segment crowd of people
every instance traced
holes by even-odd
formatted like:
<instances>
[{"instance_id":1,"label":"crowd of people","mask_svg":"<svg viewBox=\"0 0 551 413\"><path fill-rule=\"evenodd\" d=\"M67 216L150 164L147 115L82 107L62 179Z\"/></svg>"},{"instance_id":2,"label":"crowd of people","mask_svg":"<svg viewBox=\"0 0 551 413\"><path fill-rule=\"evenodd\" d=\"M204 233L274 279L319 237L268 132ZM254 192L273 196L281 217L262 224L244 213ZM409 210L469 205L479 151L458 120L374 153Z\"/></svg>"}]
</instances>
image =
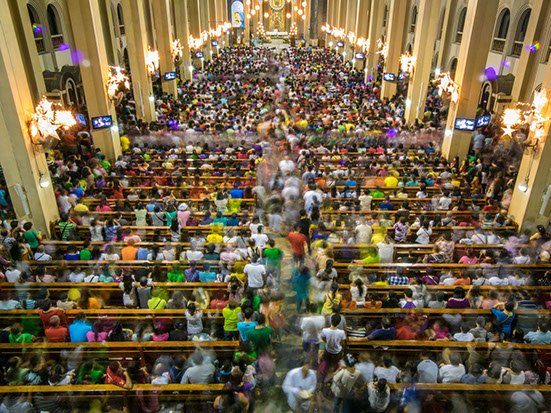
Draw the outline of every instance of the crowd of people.
<instances>
[{"instance_id":1,"label":"crowd of people","mask_svg":"<svg viewBox=\"0 0 551 413\"><path fill-rule=\"evenodd\" d=\"M551 365L544 354L522 351L516 343L551 344L549 321L530 310L551 308L550 273L523 269L521 265L550 263L551 236L545 227L518 235L508 211L519 160L503 157L513 147L501 141L494 126L476 132L468 159L444 160L439 151L440 128L447 112L439 95L430 92L424 118L412 125L403 124L404 98L380 99L380 78L364 83L364 75L330 50L305 48L280 50L239 48L223 50L189 81L180 82L179 97L160 96L156 104L159 121L148 125L135 118L131 96L121 92L118 107L123 154L111 163L83 130L47 155L60 212L50 240L30 223L6 219L0 234L1 282L14 285L1 290L0 310L25 310L19 320L15 314L0 333L1 343L44 343L40 351L11 353L0 364L2 385L32 385L111 384L130 390L134 384L224 384L224 391L213 403L220 412L285 411L489 411L489 404L474 405L467 395L437 393L425 398L416 388L417 383L514 384L549 384ZM48 348L48 343L167 342L195 341L199 347L189 352L163 354L163 350L127 361L109 357L109 346L99 358L78 345L63 352ZM5 395L0 407L2 411L71 411L59 392ZM130 407L115 398L101 399L112 411L171 412L179 403L164 400L160 394L137 391ZM542 393L522 388L491 408L514 412L542 412L547 405ZM391 343L403 340L430 341L442 344L403 354ZM199 344L210 341L228 342L228 349L217 353ZM446 347L446 342L491 343L485 346ZM139 309L152 311L144 318L123 316ZM103 292L103 283L118 286L118 292ZM74 288L52 288L61 282L75 284ZM101 311L120 307L120 317ZM88 411L102 411L94 401ZM26 310L36 310L37 317L28 316Z\"/></svg>"}]
</instances>

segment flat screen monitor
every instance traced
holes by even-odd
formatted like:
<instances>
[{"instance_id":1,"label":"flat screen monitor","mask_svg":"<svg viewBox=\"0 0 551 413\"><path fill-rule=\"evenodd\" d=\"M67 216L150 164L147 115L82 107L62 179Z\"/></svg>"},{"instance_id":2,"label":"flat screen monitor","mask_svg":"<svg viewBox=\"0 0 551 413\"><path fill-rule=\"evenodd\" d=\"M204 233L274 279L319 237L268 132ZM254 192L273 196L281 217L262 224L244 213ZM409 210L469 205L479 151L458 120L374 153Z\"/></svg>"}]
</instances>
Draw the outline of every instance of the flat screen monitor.
<instances>
[{"instance_id":1,"label":"flat screen monitor","mask_svg":"<svg viewBox=\"0 0 551 413\"><path fill-rule=\"evenodd\" d=\"M364 60L365 58L365 54L360 52L357 52L355 55L355 59L358 60Z\"/></svg>"},{"instance_id":2,"label":"flat screen monitor","mask_svg":"<svg viewBox=\"0 0 551 413\"><path fill-rule=\"evenodd\" d=\"M92 126L93 129L97 129L110 128L112 125L112 116L107 115L105 116L93 117L91 118Z\"/></svg>"},{"instance_id":3,"label":"flat screen monitor","mask_svg":"<svg viewBox=\"0 0 551 413\"><path fill-rule=\"evenodd\" d=\"M483 115L485 116L481 116L476 119L476 126L477 128L482 127L489 125L491 119L491 115Z\"/></svg>"},{"instance_id":4,"label":"flat screen monitor","mask_svg":"<svg viewBox=\"0 0 551 413\"><path fill-rule=\"evenodd\" d=\"M406 78L406 74L402 72L401 71L398 75L398 80L404 80Z\"/></svg>"},{"instance_id":5,"label":"flat screen monitor","mask_svg":"<svg viewBox=\"0 0 551 413\"><path fill-rule=\"evenodd\" d=\"M204 53L202 51L199 51L195 52L195 58L198 58L199 59L204 57Z\"/></svg>"},{"instance_id":6,"label":"flat screen monitor","mask_svg":"<svg viewBox=\"0 0 551 413\"><path fill-rule=\"evenodd\" d=\"M461 118L456 118L455 123L455 129L465 131L474 131L475 129L475 119Z\"/></svg>"},{"instance_id":7,"label":"flat screen monitor","mask_svg":"<svg viewBox=\"0 0 551 413\"><path fill-rule=\"evenodd\" d=\"M211 44L214 48L215 47L219 45L219 42L217 40L213 40L212 42L211 40Z\"/></svg>"},{"instance_id":8,"label":"flat screen monitor","mask_svg":"<svg viewBox=\"0 0 551 413\"><path fill-rule=\"evenodd\" d=\"M395 74L393 73L384 73L383 75L383 79L386 81L395 81Z\"/></svg>"},{"instance_id":9,"label":"flat screen monitor","mask_svg":"<svg viewBox=\"0 0 551 413\"><path fill-rule=\"evenodd\" d=\"M170 81L176 79L177 75L176 72L172 71L173 72L165 72L164 75L164 80L166 81Z\"/></svg>"},{"instance_id":10,"label":"flat screen monitor","mask_svg":"<svg viewBox=\"0 0 551 413\"><path fill-rule=\"evenodd\" d=\"M343 41L339 41L336 43L337 47L344 47L344 43Z\"/></svg>"},{"instance_id":11,"label":"flat screen monitor","mask_svg":"<svg viewBox=\"0 0 551 413\"><path fill-rule=\"evenodd\" d=\"M75 118L78 124L83 125L81 126L86 126L87 122L86 123L86 118L83 114L79 113L76 113L75 116Z\"/></svg>"}]
</instances>

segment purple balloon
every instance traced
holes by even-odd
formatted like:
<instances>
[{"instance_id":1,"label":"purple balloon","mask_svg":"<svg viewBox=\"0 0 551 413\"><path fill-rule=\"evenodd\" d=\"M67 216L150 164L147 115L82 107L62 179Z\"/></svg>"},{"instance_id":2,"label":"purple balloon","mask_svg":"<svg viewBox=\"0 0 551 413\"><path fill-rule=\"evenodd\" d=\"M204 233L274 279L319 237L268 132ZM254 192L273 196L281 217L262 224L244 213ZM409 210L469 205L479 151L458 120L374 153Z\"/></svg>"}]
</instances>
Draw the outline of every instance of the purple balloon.
<instances>
[{"instance_id":1,"label":"purple balloon","mask_svg":"<svg viewBox=\"0 0 551 413\"><path fill-rule=\"evenodd\" d=\"M71 57L72 61L74 64L78 64L82 62L84 59L84 53L78 50L75 50L71 51Z\"/></svg>"},{"instance_id":2,"label":"purple balloon","mask_svg":"<svg viewBox=\"0 0 551 413\"><path fill-rule=\"evenodd\" d=\"M493 81L497 79L498 77L498 75L496 71L493 67L487 67L484 72L485 76L489 81Z\"/></svg>"}]
</instances>

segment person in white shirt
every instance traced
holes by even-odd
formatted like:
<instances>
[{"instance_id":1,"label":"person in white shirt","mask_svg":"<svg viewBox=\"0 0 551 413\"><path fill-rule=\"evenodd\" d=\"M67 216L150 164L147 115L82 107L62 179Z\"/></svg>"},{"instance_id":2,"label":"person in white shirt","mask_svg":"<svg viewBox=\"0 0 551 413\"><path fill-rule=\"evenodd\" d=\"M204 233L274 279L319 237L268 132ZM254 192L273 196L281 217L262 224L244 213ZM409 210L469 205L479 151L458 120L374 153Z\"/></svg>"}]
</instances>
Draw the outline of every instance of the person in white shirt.
<instances>
[{"instance_id":1,"label":"person in white shirt","mask_svg":"<svg viewBox=\"0 0 551 413\"><path fill-rule=\"evenodd\" d=\"M75 270L71 271L68 275L68 277L69 281L75 283L79 283L83 282L85 277L85 273L79 268L75 268Z\"/></svg>"},{"instance_id":2,"label":"person in white shirt","mask_svg":"<svg viewBox=\"0 0 551 413\"><path fill-rule=\"evenodd\" d=\"M288 175L292 173L295 169L295 164L291 159L290 161L289 156L285 156L285 158L279 162L279 168L281 171L283 175Z\"/></svg>"},{"instance_id":3,"label":"person in white shirt","mask_svg":"<svg viewBox=\"0 0 551 413\"><path fill-rule=\"evenodd\" d=\"M470 326L465 323L461 325L461 331L453 335L454 340L460 342L471 342L475 341L475 337L474 336L470 331Z\"/></svg>"},{"instance_id":4,"label":"person in white shirt","mask_svg":"<svg viewBox=\"0 0 551 413\"><path fill-rule=\"evenodd\" d=\"M441 364L439 371L440 381L443 383L459 383L466 371L464 366L461 362L461 357L458 353L452 352L449 358L451 364Z\"/></svg>"},{"instance_id":5,"label":"person in white shirt","mask_svg":"<svg viewBox=\"0 0 551 413\"><path fill-rule=\"evenodd\" d=\"M368 190L364 190L363 194L359 196L360 206L361 210L363 211L367 211L371 210L371 205L373 197L370 195Z\"/></svg>"},{"instance_id":6,"label":"person in white shirt","mask_svg":"<svg viewBox=\"0 0 551 413\"><path fill-rule=\"evenodd\" d=\"M360 372L365 382L369 383L373 381L375 366L371 360L369 352L360 352L358 356L359 361L356 365L356 367Z\"/></svg>"},{"instance_id":7,"label":"person in white shirt","mask_svg":"<svg viewBox=\"0 0 551 413\"><path fill-rule=\"evenodd\" d=\"M525 391L518 391L514 392L511 396L511 401L509 407L509 413L538 413L540 410L545 408L545 400L541 392L537 391L532 391L529 390Z\"/></svg>"},{"instance_id":8,"label":"person in white shirt","mask_svg":"<svg viewBox=\"0 0 551 413\"><path fill-rule=\"evenodd\" d=\"M253 233L250 238L255 241L255 247L257 247L261 252L265 247L269 240L268 236L261 231L263 231L263 227L261 224L257 229L257 233Z\"/></svg>"},{"instance_id":9,"label":"person in white shirt","mask_svg":"<svg viewBox=\"0 0 551 413\"><path fill-rule=\"evenodd\" d=\"M16 268L11 267L5 271L5 274L7 282L14 283L18 281L21 274L21 271Z\"/></svg>"},{"instance_id":10,"label":"person in white shirt","mask_svg":"<svg viewBox=\"0 0 551 413\"><path fill-rule=\"evenodd\" d=\"M304 193L303 197L304 201L305 209L308 213L310 213L315 205L319 205L321 204L323 200L322 196L318 190L317 192L315 185L310 184L309 186L309 190Z\"/></svg>"},{"instance_id":11,"label":"person in white shirt","mask_svg":"<svg viewBox=\"0 0 551 413\"><path fill-rule=\"evenodd\" d=\"M378 378L378 380L385 379L388 383L395 384L400 376L401 372L397 367L393 365L391 360L388 356L383 356L382 365L375 368L374 372L374 376Z\"/></svg>"},{"instance_id":12,"label":"person in white shirt","mask_svg":"<svg viewBox=\"0 0 551 413\"><path fill-rule=\"evenodd\" d=\"M437 383L438 377L438 368L437 364L433 361L426 355L422 354L421 356L422 360L418 363L417 368L417 383Z\"/></svg>"},{"instance_id":13,"label":"person in white shirt","mask_svg":"<svg viewBox=\"0 0 551 413\"><path fill-rule=\"evenodd\" d=\"M531 263L531 259L526 248L521 248L518 255L513 258L512 263L515 264L527 264Z\"/></svg>"},{"instance_id":14,"label":"person in white shirt","mask_svg":"<svg viewBox=\"0 0 551 413\"><path fill-rule=\"evenodd\" d=\"M371 410L377 413L382 413L386 411L388 406L390 402L390 389L388 385L386 380L383 378L377 381L368 384L368 397L369 403Z\"/></svg>"},{"instance_id":15,"label":"person in white shirt","mask_svg":"<svg viewBox=\"0 0 551 413\"><path fill-rule=\"evenodd\" d=\"M198 262L198 261L202 260L203 256L204 256L203 252L199 251L197 248L196 243L190 243L190 249L180 254L180 260L185 260Z\"/></svg>"},{"instance_id":16,"label":"person in white shirt","mask_svg":"<svg viewBox=\"0 0 551 413\"><path fill-rule=\"evenodd\" d=\"M282 389L287 396L287 400L290 407L293 411L306 412L310 410L310 400L312 397L317 386L317 379L315 371L311 369L308 361L305 361L301 367L290 370L287 374L282 385Z\"/></svg>"},{"instance_id":17,"label":"person in white shirt","mask_svg":"<svg viewBox=\"0 0 551 413\"><path fill-rule=\"evenodd\" d=\"M50 261L52 260L52 256L46 253L44 245L39 245L38 249L33 255L33 259L36 261Z\"/></svg>"},{"instance_id":18,"label":"person in white shirt","mask_svg":"<svg viewBox=\"0 0 551 413\"><path fill-rule=\"evenodd\" d=\"M432 230L429 226L429 222L425 222L419 229L416 233L417 237L415 242L419 244L425 245L430 243L430 235L432 234Z\"/></svg>"},{"instance_id":19,"label":"person in white shirt","mask_svg":"<svg viewBox=\"0 0 551 413\"><path fill-rule=\"evenodd\" d=\"M356 243L361 244L369 244L371 241L372 234L372 230L371 226L367 224L365 218L361 217L363 218L360 218L360 223L355 227Z\"/></svg>"},{"instance_id":20,"label":"person in white shirt","mask_svg":"<svg viewBox=\"0 0 551 413\"><path fill-rule=\"evenodd\" d=\"M338 328L338 326L341 322L341 317L338 313L331 316L331 327L322 329L321 336L325 344L325 350L323 354L323 360L318 371L321 377L324 377L332 368L337 366L342 357L343 344L346 340L346 335L345 331Z\"/></svg>"},{"instance_id":21,"label":"person in white shirt","mask_svg":"<svg viewBox=\"0 0 551 413\"><path fill-rule=\"evenodd\" d=\"M350 291L352 298L356 303L357 307L364 307L365 303L366 293L367 295L367 289L364 284L362 280L359 278L354 281L353 285L351 285L350 290Z\"/></svg>"},{"instance_id":22,"label":"person in white shirt","mask_svg":"<svg viewBox=\"0 0 551 413\"><path fill-rule=\"evenodd\" d=\"M448 210L451 204L452 200L448 195L449 194L445 193L439 198L438 203L438 209L441 210Z\"/></svg>"},{"instance_id":23,"label":"person in white shirt","mask_svg":"<svg viewBox=\"0 0 551 413\"><path fill-rule=\"evenodd\" d=\"M259 257L256 255L251 256L251 263L247 264L244 268L244 272L247 276L248 283L248 287L252 289L259 289L263 287L265 282L266 272L265 266L257 262Z\"/></svg>"}]
</instances>

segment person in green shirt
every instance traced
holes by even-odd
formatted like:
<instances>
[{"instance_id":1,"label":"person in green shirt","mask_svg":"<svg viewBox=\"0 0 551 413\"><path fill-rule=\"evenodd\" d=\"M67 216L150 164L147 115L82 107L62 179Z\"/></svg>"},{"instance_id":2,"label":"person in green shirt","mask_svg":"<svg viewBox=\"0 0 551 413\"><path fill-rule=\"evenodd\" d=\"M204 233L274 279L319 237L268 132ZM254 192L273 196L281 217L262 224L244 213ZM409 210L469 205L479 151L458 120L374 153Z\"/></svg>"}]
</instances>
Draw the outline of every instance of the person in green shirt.
<instances>
[{"instance_id":1,"label":"person in green shirt","mask_svg":"<svg viewBox=\"0 0 551 413\"><path fill-rule=\"evenodd\" d=\"M171 282L184 282L184 274L179 264L177 263L172 266L167 275L168 281Z\"/></svg>"},{"instance_id":2,"label":"person in green shirt","mask_svg":"<svg viewBox=\"0 0 551 413\"><path fill-rule=\"evenodd\" d=\"M79 252L79 256L80 260L91 260L92 258L92 252L90 246L90 241L86 240L83 245L83 249Z\"/></svg>"},{"instance_id":3,"label":"person in green shirt","mask_svg":"<svg viewBox=\"0 0 551 413\"><path fill-rule=\"evenodd\" d=\"M384 199L385 194L377 187L375 188L377 189L370 191L370 195L371 195L373 199Z\"/></svg>"},{"instance_id":4,"label":"person in green shirt","mask_svg":"<svg viewBox=\"0 0 551 413\"><path fill-rule=\"evenodd\" d=\"M26 222L23 227L24 231L23 236L25 240L33 252L36 252L40 243L41 238L41 234L33 228L32 222Z\"/></svg>"},{"instance_id":5,"label":"person in green shirt","mask_svg":"<svg viewBox=\"0 0 551 413\"><path fill-rule=\"evenodd\" d=\"M261 355L267 351L271 343L271 337L273 330L269 327L265 325L266 319L263 314L259 314L257 320L258 323L256 327L247 331L247 339L251 344L257 355Z\"/></svg>"},{"instance_id":6,"label":"person in green shirt","mask_svg":"<svg viewBox=\"0 0 551 413\"><path fill-rule=\"evenodd\" d=\"M227 306L222 310L222 314L224 318L224 340L234 340L238 338L238 333L237 324L239 321L239 313L241 312L241 308L237 302L231 299Z\"/></svg>"},{"instance_id":7,"label":"person in green shirt","mask_svg":"<svg viewBox=\"0 0 551 413\"><path fill-rule=\"evenodd\" d=\"M267 247L261 252L265 260L266 269L268 273L274 274L277 279L279 278L281 267L281 263L283 256L283 251L280 249L275 247L275 240L269 239L268 243L269 247Z\"/></svg>"},{"instance_id":8,"label":"person in green shirt","mask_svg":"<svg viewBox=\"0 0 551 413\"><path fill-rule=\"evenodd\" d=\"M165 309L167 304L166 300L160 297L160 293L159 289L153 289L151 293L152 297L148 300L148 308L151 310L160 310Z\"/></svg>"},{"instance_id":9,"label":"person in green shirt","mask_svg":"<svg viewBox=\"0 0 551 413\"><path fill-rule=\"evenodd\" d=\"M23 332L23 328L21 324L16 323L10 328L10 333L8 337L10 343L32 343L34 338L33 334Z\"/></svg>"}]
</instances>

